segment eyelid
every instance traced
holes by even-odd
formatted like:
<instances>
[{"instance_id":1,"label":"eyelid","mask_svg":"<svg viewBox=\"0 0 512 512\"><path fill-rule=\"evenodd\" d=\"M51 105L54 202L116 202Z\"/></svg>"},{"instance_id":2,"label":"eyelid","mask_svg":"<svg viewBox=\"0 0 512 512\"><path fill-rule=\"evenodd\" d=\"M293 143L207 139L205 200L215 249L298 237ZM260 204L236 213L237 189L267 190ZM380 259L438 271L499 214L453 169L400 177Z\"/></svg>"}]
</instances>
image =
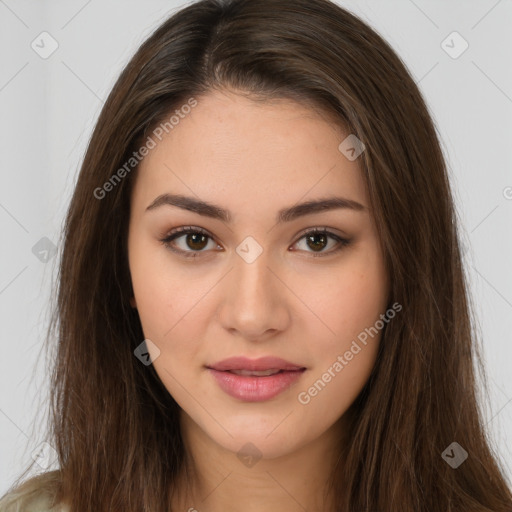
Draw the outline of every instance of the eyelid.
<instances>
[{"instance_id":1,"label":"eyelid","mask_svg":"<svg viewBox=\"0 0 512 512\"><path fill-rule=\"evenodd\" d=\"M312 233L326 233L330 236L337 237L341 239L347 239L348 241L348 236L334 232L334 228L330 228L325 226L318 226L316 227L306 228L295 235L297 238L297 242L301 238L307 234Z\"/></svg>"}]
</instances>

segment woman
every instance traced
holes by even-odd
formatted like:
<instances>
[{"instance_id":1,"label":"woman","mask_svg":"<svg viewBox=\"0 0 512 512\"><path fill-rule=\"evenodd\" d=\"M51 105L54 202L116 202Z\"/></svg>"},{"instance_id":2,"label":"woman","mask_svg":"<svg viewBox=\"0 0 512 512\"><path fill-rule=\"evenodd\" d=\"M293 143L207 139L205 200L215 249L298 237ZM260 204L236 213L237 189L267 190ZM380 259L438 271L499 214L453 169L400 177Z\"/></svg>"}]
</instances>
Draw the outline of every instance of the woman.
<instances>
[{"instance_id":1,"label":"woman","mask_svg":"<svg viewBox=\"0 0 512 512\"><path fill-rule=\"evenodd\" d=\"M182 9L155 31L125 68L102 110L82 166L65 225L58 294L58 355L52 383L52 440L61 468L25 482L2 500L0 510L13 510L126 511L308 510L337 511L511 511L512 495L488 443L477 401L473 362L476 352L452 195L436 131L420 92L401 60L378 34L352 14L326 0L203 0Z\"/></svg>"}]
</instances>

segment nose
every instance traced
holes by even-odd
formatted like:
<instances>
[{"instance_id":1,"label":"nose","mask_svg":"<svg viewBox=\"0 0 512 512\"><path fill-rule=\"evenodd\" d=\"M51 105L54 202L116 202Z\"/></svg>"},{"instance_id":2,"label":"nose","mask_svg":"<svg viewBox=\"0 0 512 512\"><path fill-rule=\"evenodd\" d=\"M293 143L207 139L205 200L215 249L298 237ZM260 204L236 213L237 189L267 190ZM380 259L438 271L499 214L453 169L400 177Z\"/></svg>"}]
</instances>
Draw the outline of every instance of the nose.
<instances>
[{"instance_id":1,"label":"nose","mask_svg":"<svg viewBox=\"0 0 512 512\"><path fill-rule=\"evenodd\" d=\"M223 288L221 292L222 302L219 307L218 316L222 326L231 333L250 341L263 341L286 329L290 320L290 310L288 306L289 297L291 293L285 285L286 279L280 273L276 265L270 262L265 250L255 260L249 263L235 253L233 259L234 267L223 282Z\"/></svg>"}]
</instances>

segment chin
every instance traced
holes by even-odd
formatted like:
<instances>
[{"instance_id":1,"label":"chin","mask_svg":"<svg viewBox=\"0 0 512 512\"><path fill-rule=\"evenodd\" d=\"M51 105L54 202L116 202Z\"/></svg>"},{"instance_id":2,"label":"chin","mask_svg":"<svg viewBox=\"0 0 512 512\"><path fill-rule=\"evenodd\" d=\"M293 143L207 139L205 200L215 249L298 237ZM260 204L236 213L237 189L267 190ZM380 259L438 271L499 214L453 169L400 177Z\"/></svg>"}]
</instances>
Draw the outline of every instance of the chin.
<instances>
[{"instance_id":1,"label":"chin","mask_svg":"<svg viewBox=\"0 0 512 512\"><path fill-rule=\"evenodd\" d=\"M223 425L229 433L222 429L213 429L211 424L206 432L217 444L241 457L246 454L253 455L266 459L272 459L285 456L302 447L321 435L321 432L316 432L309 428L305 424L299 425L292 420L293 412L288 419L283 420L288 415L281 413L275 416L266 416L261 412L257 414L243 416L237 415L233 416L230 421L226 420Z\"/></svg>"},{"instance_id":2,"label":"chin","mask_svg":"<svg viewBox=\"0 0 512 512\"><path fill-rule=\"evenodd\" d=\"M301 443L295 439L291 439L287 432L268 436L268 433L248 431L233 434L233 438L226 436L221 439L214 440L225 449L234 453L244 465L250 467L251 460L268 459L273 459L285 456L295 451Z\"/></svg>"}]
</instances>

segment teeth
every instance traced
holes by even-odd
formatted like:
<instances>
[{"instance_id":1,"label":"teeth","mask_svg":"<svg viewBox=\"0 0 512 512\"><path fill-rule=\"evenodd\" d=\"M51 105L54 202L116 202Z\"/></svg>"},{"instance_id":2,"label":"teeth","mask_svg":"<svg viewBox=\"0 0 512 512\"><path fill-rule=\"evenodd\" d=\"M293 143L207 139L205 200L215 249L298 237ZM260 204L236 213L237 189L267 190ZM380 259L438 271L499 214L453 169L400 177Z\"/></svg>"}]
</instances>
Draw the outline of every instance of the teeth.
<instances>
[{"instance_id":1,"label":"teeth","mask_svg":"<svg viewBox=\"0 0 512 512\"><path fill-rule=\"evenodd\" d=\"M256 371L246 370L228 370L232 373L243 376L268 376L273 375L280 372L282 370L278 369L269 369L267 370Z\"/></svg>"}]
</instances>

